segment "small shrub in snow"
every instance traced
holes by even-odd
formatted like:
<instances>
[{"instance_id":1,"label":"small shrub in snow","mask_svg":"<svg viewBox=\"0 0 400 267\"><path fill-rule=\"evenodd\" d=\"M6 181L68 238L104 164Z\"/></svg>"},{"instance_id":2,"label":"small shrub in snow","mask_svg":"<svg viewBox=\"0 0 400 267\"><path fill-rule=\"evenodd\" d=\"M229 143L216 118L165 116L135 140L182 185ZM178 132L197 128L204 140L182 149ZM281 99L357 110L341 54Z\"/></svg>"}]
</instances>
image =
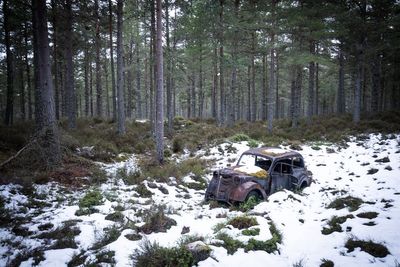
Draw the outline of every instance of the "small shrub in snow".
<instances>
[{"instance_id":1,"label":"small shrub in snow","mask_svg":"<svg viewBox=\"0 0 400 267\"><path fill-rule=\"evenodd\" d=\"M84 264L86 259L89 256L85 255L85 251L81 250L79 253L75 252L74 253L71 260L67 263L67 266L70 267L75 267L80 266Z\"/></svg>"},{"instance_id":2,"label":"small shrub in snow","mask_svg":"<svg viewBox=\"0 0 400 267\"><path fill-rule=\"evenodd\" d=\"M133 265L137 267L148 267L171 266L178 266L187 267L191 266L195 263L193 256L189 250L183 246L177 247L168 248L162 247L155 242L151 243L147 240L141 243L140 248L135 250L131 257L133 261Z\"/></svg>"},{"instance_id":3,"label":"small shrub in snow","mask_svg":"<svg viewBox=\"0 0 400 267\"><path fill-rule=\"evenodd\" d=\"M341 224L343 224L347 219L351 219L355 217L351 214L350 214L346 216L337 217L339 216L333 216L328 222L329 227L328 228L324 227L321 231L322 234L327 235L328 235L334 232L342 232Z\"/></svg>"},{"instance_id":4,"label":"small shrub in snow","mask_svg":"<svg viewBox=\"0 0 400 267\"><path fill-rule=\"evenodd\" d=\"M330 260L326 259L323 259L321 260L322 264L321 262L320 267L334 267L334 262Z\"/></svg>"},{"instance_id":5,"label":"small shrub in snow","mask_svg":"<svg viewBox=\"0 0 400 267\"><path fill-rule=\"evenodd\" d=\"M92 190L88 192L87 192L85 196L79 200L79 207L82 208L90 208L97 205L101 205L104 202L103 199L102 195L99 190Z\"/></svg>"},{"instance_id":6,"label":"small shrub in snow","mask_svg":"<svg viewBox=\"0 0 400 267\"><path fill-rule=\"evenodd\" d=\"M105 228L103 233L100 236L99 240L94 244L93 243L92 249L99 249L117 240L121 234L121 229L118 228L114 226L113 226L109 228Z\"/></svg>"},{"instance_id":7,"label":"small shrub in snow","mask_svg":"<svg viewBox=\"0 0 400 267\"><path fill-rule=\"evenodd\" d=\"M356 215L357 217L362 218L373 219L377 217L379 213L375 212L363 212L361 213L360 213Z\"/></svg>"},{"instance_id":8,"label":"small shrub in snow","mask_svg":"<svg viewBox=\"0 0 400 267\"><path fill-rule=\"evenodd\" d=\"M258 223L255 217L242 216L238 216L231 219L226 223L232 226L241 230L244 229L246 229L253 226L258 225Z\"/></svg>"},{"instance_id":9,"label":"small shrub in snow","mask_svg":"<svg viewBox=\"0 0 400 267\"><path fill-rule=\"evenodd\" d=\"M248 141L248 145L250 148L254 148L258 147L259 143L259 142L253 139L252 139Z\"/></svg>"},{"instance_id":10,"label":"small shrub in snow","mask_svg":"<svg viewBox=\"0 0 400 267\"><path fill-rule=\"evenodd\" d=\"M148 198L152 196L154 194L149 190L147 189L146 185L145 185L142 183L138 185L135 189L135 190L139 195L141 197Z\"/></svg>"},{"instance_id":11,"label":"small shrub in snow","mask_svg":"<svg viewBox=\"0 0 400 267\"><path fill-rule=\"evenodd\" d=\"M253 208L261 202L262 201L255 196L250 196L245 202L241 203L240 202L239 209L241 211L246 212L253 209Z\"/></svg>"},{"instance_id":12,"label":"small shrub in snow","mask_svg":"<svg viewBox=\"0 0 400 267\"><path fill-rule=\"evenodd\" d=\"M354 249L358 247L363 251L375 257L382 258L386 257L390 253L386 246L382 244L376 243L371 240L367 241L354 239L355 238L352 238L348 239L345 245L345 247L349 250L346 252L350 252L354 251Z\"/></svg>"},{"instance_id":13,"label":"small shrub in snow","mask_svg":"<svg viewBox=\"0 0 400 267\"><path fill-rule=\"evenodd\" d=\"M237 133L239 134L236 134L230 137L229 140L235 142L249 141L251 139L248 135L241 133Z\"/></svg>"},{"instance_id":14,"label":"small shrub in snow","mask_svg":"<svg viewBox=\"0 0 400 267\"><path fill-rule=\"evenodd\" d=\"M105 218L107 220L113 221L116 222L123 222L124 220L124 215L119 211L112 213L107 215Z\"/></svg>"},{"instance_id":15,"label":"small shrub in snow","mask_svg":"<svg viewBox=\"0 0 400 267\"><path fill-rule=\"evenodd\" d=\"M242 234L246 236L255 236L259 235L260 231L260 229L258 228L254 228L250 229L246 229L242 230Z\"/></svg>"},{"instance_id":16,"label":"small shrub in snow","mask_svg":"<svg viewBox=\"0 0 400 267\"><path fill-rule=\"evenodd\" d=\"M327 207L328 208L333 208L337 210L342 209L346 207L350 210L348 211L353 211L357 210L364 201L361 199L356 197L349 196L342 198L338 198L331 202Z\"/></svg>"},{"instance_id":17,"label":"small shrub in snow","mask_svg":"<svg viewBox=\"0 0 400 267\"><path fill-rule=\"evenodd\" d=\"M173 219L166 216L164 209L166 208L163 206L159 206L157 207L153 207L150 212L144 219L145 224L144 225L140 227L140 229L143 233L148 234L155 232L155 233L160 232L165 232L173 226L177 225L176 221Z\"/></svg>"},{"instance_id":18,"label":"small shrub in snow","mask_svg":"<svg viewBox=\"0 0 400 267\"><path fill-rule=\"evenodd\" d=\"M227 250L228 254L234 254L239 248L243 248L244 246L244 244L240 241L233 238L231 236L224 232L221 232L216 235L216 239L223 241L222 247L223 247ZM213 244L216 246L221 246L221 244Z\"/></svg>"}]
</instances>

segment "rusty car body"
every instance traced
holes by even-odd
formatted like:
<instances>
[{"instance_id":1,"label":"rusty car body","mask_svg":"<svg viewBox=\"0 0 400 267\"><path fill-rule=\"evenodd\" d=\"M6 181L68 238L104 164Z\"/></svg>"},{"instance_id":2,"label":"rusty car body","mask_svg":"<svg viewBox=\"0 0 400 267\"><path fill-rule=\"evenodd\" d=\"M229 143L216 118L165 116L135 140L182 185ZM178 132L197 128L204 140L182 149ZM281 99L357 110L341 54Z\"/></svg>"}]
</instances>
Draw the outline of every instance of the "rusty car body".
<instances>
[{"instance_id":1,"label":"rusty car body","mask_svg":"<svg viewBox=\"0 0 400 267\"><path fill-rule=\"evenodd\" d=\"M279 148L267 147L261 147L248 150L243 153L237 162L236 166L229 167L213 172L213 176L206 191L205 198L207 200L223 201L232 204L236 202L242 202L253 196L259 199L265 199L273 193L281 189L286 189L290 190L301 189L310 185L312 181L312 176L305 166L303 158L299 152Z\"/></svg>"}]
</instances>

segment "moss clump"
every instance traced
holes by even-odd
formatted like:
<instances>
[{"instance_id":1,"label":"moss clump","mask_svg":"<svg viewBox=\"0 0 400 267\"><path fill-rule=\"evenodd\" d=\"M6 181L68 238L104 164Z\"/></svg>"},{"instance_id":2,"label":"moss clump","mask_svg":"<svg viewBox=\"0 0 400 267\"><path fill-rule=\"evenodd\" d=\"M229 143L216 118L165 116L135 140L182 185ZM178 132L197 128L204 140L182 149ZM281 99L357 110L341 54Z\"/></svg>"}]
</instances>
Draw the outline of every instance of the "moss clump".
<instances>
[{"instance_id":1,"label":"moss clump","mask_svg":"<svg viewBox=\"0 0 400 267\"><path fill-rule=\"evenodd\" d=\"M349 196L342 198L338 198L331 202L327 207L328 208L333 208L337 210L342 209L346 207L350 210L348 211L353 211L357 210L364 201L362 199L350 196Z\"/></svg>"},{"instance_id":2,"label":"moss clump","mask_svg":"<svg viewBox=\"0 0 400 267\"><path fill-rule=\"evenodd\" d=\"M192 266L195 262L193 256L189 250L183 246L177 247L168 248L162 247L155 242L151 243L147 240L140 244L140 248L135 250L131 257L133 261L133 266L142 267L147 267L170 266L178 266L187 267Z\"/></svg>"},{"instance_id":3,"label":"moss clump","mask_svg":"<svg viewBox=\"0 0 400 267\"><path fill-rule=\"evenodd\" d=\"M343 224L347 219L351 219L355 217L351 214L348 215L339 217L337 216L333 216L328 222L329 227L328 228L324 227L321 231L322 234L327 235L328 235L334 232L342 232L341 224Z\"/></svg>"},{"instance_id":4,"label":"moss clump","mask_svg":"<svg viewBox=\"0 0 400 267\"><path fill-rule=\"evenodd\" d=\"M358 247L363 251L375 257L382 258L386 257L390 253L386 246L382 245L383 244L376 243L371 240L367 241L361 240L351 239L351 238L346 242L345 246L348 250L348 252L350 252L354 251L354 249Z\"/></svg>"},{"instance_id":5,"label":"moss clump","mask_svg":"<svg viewBox=\"0 0 400 267\"><path fill-rule=\"evenodd\" d=\"M258 223L255 217L242 216L238 216L231 219L227 222L228 225L232 225L232 226L241 230L244 229L246 229L253 226L258 225Z\"/></svg>"},{"instance_id":6,"label":"moss clump","mask_svg":"<svg viewBox=\"0 0 400 267\"><path fill-rule=\"evenodd\" d=\"M360 213L356 215L357 217L362 218L373 219L377 217L379 213L375 212L363 212L361 213Z\"/></svg>"},{"instance_id":7,"label":"moss clump","mask_svg":"<svg viewBox=\"0 0 400 267\"><path fill-rule=\"evenodd\" d=\"M95 189L96 190L92 190L86 193L84 197L79 200L79 207L82 208L90 208L97 205L101 205L104 202L103 199L102 195L100 191Z\"/></svg>"},{"instance_id":8,"label":"moss clump","mask_svg":"<svg viewBox=\"0 0 400 267\"><path fill-rule=\"evenodd\" d=\"M260 229L258 228L254 228L250 229L246 229L242 230L242 234L246 236L255 236L259 235L260 231Z\"/></svg>"}]
</instances>

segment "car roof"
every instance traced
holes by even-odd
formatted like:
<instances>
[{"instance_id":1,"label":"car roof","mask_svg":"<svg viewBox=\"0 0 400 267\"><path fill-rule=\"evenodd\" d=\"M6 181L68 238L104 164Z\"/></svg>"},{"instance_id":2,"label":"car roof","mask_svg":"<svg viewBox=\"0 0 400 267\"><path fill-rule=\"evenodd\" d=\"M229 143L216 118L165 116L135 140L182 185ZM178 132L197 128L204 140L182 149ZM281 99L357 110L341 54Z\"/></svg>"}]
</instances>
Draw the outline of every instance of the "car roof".
<instances>
[{"instance_id":1,"label":"car roof","mask_svg":"<svg viewBox=\"0 0 400 267\"><path fill-rule=\"evenodd\" d=\"M246 151L242 154L249 154L266 157L273 159L292 157L296 156L297 157L302 157L301 154L295 151L289 150L284 149L276 147L262 147L258 148L253 148Z\"/></svg>"}]
</instances>

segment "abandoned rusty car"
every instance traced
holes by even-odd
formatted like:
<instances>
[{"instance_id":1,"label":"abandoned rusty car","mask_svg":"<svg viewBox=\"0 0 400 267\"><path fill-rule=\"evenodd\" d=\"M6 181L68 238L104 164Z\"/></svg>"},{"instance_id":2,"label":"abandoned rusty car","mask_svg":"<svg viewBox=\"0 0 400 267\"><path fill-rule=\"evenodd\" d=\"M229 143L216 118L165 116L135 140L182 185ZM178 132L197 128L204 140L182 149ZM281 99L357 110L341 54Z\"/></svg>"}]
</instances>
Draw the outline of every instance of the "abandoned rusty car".
<instances>
[{"instance_id":1,"label":"abandoned rusty car","mask_svg":"<svg viewBox=\"0 0 400 267\"><path fill-rule=\"evenodd\" d=\"M300 153L293 151L278 148L262 147L248 150L243 153L237 162L236 166L228 167L221 170L215 171L206 191L205 198L207 200L223 201L229 203L243 202L253 196L258 199L265 199L271 194L281 189L286 189L290 190L301 189L310 185L312 180L311 172L306 169L303 158Z\"/></svg>"}]
</instances>

